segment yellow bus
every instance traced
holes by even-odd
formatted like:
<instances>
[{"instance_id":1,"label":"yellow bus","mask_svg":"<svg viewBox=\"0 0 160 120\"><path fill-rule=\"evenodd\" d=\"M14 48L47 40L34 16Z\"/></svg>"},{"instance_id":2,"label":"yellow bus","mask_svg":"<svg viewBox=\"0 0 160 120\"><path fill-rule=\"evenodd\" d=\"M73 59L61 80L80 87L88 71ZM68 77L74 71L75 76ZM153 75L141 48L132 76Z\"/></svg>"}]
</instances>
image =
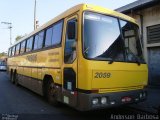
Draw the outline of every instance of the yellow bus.
<instances>
[{"instance_id":1,"label":"yellow bus","mask_svg":"<svg viewBox=\"0 0 160 120\"><path fill-rule=\"evenodd\" d=\"M60 102L82 111L86 111L96 109L108 108L121 105L135 103L143 101L146 99L146 88L148 80L148 71L147 66L143 58L142 46L139 37L139 28L135 20L130 17L108 9L97 6L85 4L80 4L66 11L45 24L20 40L9 48L8 69L10 76L11 83L19 84L47 98L50 104L56 105Z\"/></svg>"}]
</instances>

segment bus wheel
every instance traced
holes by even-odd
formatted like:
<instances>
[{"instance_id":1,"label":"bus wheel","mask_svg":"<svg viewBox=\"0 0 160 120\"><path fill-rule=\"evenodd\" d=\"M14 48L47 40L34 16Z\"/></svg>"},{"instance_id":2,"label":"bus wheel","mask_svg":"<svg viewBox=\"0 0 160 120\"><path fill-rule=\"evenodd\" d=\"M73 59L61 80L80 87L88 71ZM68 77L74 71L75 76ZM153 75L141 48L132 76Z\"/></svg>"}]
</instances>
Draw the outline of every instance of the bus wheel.
<instances>
[{"instance_id":1,"label":"bus wheel","mask_svg":"<svg viewBox=\"0 0 160 120\"><path fill-rule=\"evenodd\" d=\"M14 83L15 81L14 80L14 76L13 72L11 72L10 77L11 83L15 84Z\"/></svg>"},{"instance_id":2,"label":"bus wheel","mask_svg":"<svg viewBox=\"0 0 160 120\"><path fill-rule=\"evenodd\" d=\"M46 95L48 102L52 105L57 106L58 105L57 96L57 92L55 86L55 84L51 81L49 81L47 87L47 94L46 92L47 96Z\"/></svg>"}]
</instances>

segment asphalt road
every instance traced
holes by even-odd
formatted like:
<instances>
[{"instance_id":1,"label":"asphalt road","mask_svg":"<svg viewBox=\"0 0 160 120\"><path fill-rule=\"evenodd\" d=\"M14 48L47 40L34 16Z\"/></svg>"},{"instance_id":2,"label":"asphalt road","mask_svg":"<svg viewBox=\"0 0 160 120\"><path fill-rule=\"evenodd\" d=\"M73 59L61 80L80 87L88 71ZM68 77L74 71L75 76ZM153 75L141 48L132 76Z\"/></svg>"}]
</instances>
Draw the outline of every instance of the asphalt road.
<instances>
[{"instance_id":1,"label":"asphalt road","mask_svg":"<svg viewBox=\"0 0 160 120\"><path fill-rule=\"evenodd\" d=\"M105 110L101 110L86 112L80 112L67 106L62 104L60 107L56 107L52 106L45 101L42 97L23 87L22 86L18 86L18 87L12 84L9 80L9 78L6 72L0 72L0 119L1 119L5 120L6 116L11 117L18 118L18 120L49 120L53 119L58 120L64 119L63 120L89 120L89 119L96 120L106 119L110 118L111 114L136 114L141 112L131 108L127 106L126 106L115 108Z\"/></svg>"}]
</instances>

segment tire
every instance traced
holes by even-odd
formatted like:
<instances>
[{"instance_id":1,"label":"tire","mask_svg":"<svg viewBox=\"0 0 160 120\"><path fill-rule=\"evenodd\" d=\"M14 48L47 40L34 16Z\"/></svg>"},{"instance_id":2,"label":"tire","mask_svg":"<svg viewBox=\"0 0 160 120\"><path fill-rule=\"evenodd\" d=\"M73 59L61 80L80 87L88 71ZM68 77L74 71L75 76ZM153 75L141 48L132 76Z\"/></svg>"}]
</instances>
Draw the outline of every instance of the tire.
<instances>
[{"instance_id":1,"label":"tire","mask_svg":"<svg viewBox=\"0 0 160 120\"><path fill-rule=\"evenodd\" d=\"M14 82L17 87L19 85L18 80L18 76L16 72L14 74L14 81L16 82Z\"/></svg>"},{"instance_id":2,"label":"tire","mask_svg":"<svg viewBox=\"0 0 160 120\"><path fill-rule=\"evenodd\" d=\"M59 102L58 104L57 97L57 93L56 88L54 83L50 80L47 85L46 92L47 101L48 101L51 105L58 106Z\"/></svg>"},{"instance_id":3,"label":"tire","mask_svg":"<svg viewBox=\"0 0 160 120\"><path fill-rule=\"evenodd\" d=\"M14 82L14 76L13 72L11 72L10 77L11 84L12 82L14 85L15 80Z\"/></svg>"}]
</instances>

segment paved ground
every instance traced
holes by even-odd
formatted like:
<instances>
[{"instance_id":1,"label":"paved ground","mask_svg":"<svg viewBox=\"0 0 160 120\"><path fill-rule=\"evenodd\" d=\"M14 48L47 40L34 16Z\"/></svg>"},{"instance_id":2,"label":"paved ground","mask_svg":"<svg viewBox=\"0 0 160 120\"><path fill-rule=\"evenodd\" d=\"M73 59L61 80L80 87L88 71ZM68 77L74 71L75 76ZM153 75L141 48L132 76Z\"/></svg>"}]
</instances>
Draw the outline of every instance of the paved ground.
<instances>
[{"instance_id":1,"label":"paved ground","mask_svg":"<svg viewBox=\"0 0 160 120\"><path fill-rule=\"evenodd\" d=\"M105 119L105 120L110 118L111 114L135 114L146 113L133 108L136 106L138 105L131 106L133 107L126 106L121 107L117 108L114 108L106 110L100 110L88 112L80 112L73 109L65 105L61 105L61 106L57 108L50 105L40 96L23 87L18 87L12 84L9 80L8 75L4 72L0 72L0 119L6 120L6 116L15 118L18 117L18 120L49 120L54 119L75 120L73 119L80 120L86 120L90 119L97 120Z\"/></svg>"},{"instance_id":2,"label":"paved ground","mask_svg":"<svg viewBox=\"0 0 160 120\"><path fill-rule=\"evenodd\" d=\"M147 100L146 101L142 103L138 103L137 105L130 105L134 108L140 110L146 111L150 113L154 113L157 114L158 112L158 110L157 110L160 106L160 86L149 86L147 90L148 94Z\"/></svg>"}]
</instances>

